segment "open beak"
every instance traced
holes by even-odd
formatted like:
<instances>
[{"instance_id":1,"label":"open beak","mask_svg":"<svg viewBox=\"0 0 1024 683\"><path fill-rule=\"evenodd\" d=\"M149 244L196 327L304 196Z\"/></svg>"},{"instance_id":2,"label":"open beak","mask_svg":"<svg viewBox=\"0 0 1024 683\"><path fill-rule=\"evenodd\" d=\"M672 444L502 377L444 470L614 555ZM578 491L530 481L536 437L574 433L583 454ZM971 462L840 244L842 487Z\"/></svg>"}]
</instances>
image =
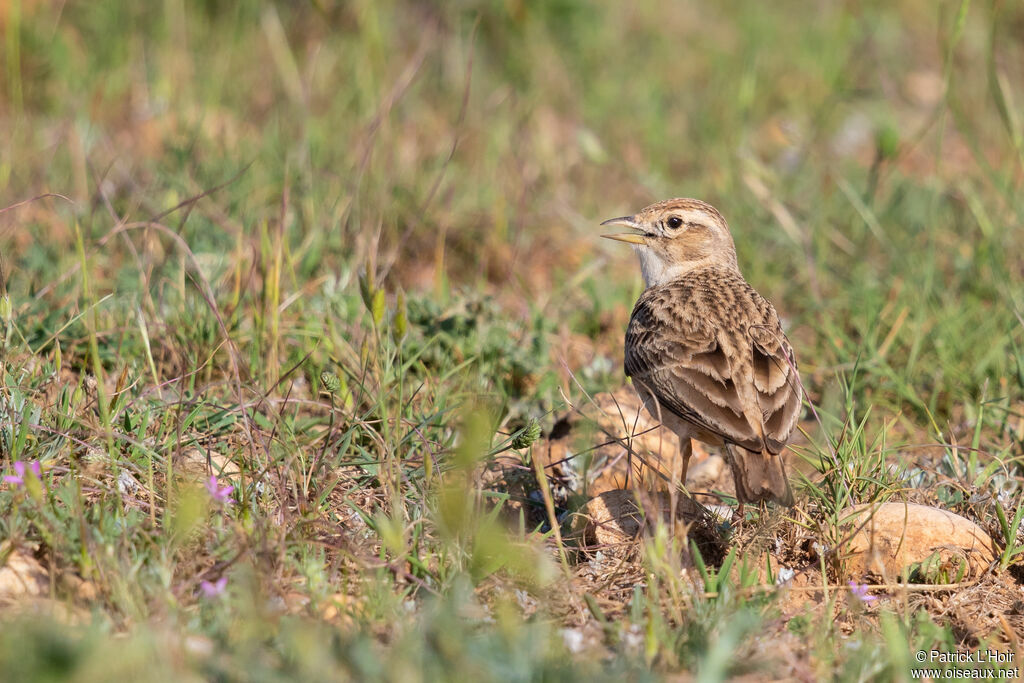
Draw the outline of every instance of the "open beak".
<instances>
[{"instance_id":1,"label":"open beak","mask_svg":"<svg viewBox=\"0 0 1024 683\"><path fill-rule=\"evenodd\" d=\"M642 245L647 244L647 237L641 230L632 216L624 216L606 220L601 223L602 226L611 225L622 225L640 232L636 233L622 233L601 235L606 238L637 245Z\"/></svg>"}]
</instances>

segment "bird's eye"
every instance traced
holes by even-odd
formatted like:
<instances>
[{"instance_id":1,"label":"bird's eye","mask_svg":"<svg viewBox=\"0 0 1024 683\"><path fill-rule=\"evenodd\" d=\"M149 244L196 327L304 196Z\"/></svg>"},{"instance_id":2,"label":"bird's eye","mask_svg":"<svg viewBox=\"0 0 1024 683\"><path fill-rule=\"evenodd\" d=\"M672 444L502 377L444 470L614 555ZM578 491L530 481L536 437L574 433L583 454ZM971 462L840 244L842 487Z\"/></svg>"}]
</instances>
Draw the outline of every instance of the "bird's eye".
<instances>
[{"instance_id":1,"label":"bird's eye","mask_svg":"<svg viewBox=\"0 0 1024 683\"><path fill-rule=\"evenodd\" d=\"M683 223L683 220L677 216L671 216L667 221L668 226L673 229L677 229L681 227Z\"/></svg>"}]
</instances>

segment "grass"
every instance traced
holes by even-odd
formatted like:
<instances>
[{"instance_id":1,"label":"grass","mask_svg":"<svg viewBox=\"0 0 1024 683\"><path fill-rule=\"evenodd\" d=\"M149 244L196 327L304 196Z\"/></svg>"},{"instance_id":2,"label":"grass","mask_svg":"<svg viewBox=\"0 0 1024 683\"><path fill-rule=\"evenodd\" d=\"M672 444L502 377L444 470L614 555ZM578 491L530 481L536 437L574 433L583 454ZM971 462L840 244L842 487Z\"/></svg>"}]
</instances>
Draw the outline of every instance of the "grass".
<instances>
[{"instance_id":1,"label":"grass","mask_svg":"<svg viewBox=\"0 0 1024 683\"><path fill-rule=\"evenodd\" d=\"M0 3L5 68L0 73L0 308L0 463L9 476L15 461L40 463L42 474L0 487L0 557L16 587L4 583L0 665L17 679L655 679L685 672L706 681L742 674L842 679L907 678L916 651L986 646L1019 652L1020 615L1004 597L1020 590L1024 389L1022 77L1024 12L1013 3L919 2L858 6L739 2L595 7L583 2L271 2L57 3ZM669 196L699 196L719 206L731 223L744 273L784 316L811 403L796 452L806 463L798 508L753 513L744 530L711 554L659 524L634 560L576 560L561 547L568 513L582 504L584 462L545 468L537 435L591 395L621 387L621 335L641 283L631 256L597 239L599 221ZM977 585L945 590L898 590L870 606L841 591L847 579L827 551L842 540L841 512L848 504L884 499L926 502L963 514L989 530L1001 545L997 570ZM765 588L780 569L811 564L819 585L789 596ZM208 494L209 477L234 487L230 506ZM499 461L515 465L500 483L486 474ZM1006 614L966 609L984 596Z\"/></svg>"}]
</instances>

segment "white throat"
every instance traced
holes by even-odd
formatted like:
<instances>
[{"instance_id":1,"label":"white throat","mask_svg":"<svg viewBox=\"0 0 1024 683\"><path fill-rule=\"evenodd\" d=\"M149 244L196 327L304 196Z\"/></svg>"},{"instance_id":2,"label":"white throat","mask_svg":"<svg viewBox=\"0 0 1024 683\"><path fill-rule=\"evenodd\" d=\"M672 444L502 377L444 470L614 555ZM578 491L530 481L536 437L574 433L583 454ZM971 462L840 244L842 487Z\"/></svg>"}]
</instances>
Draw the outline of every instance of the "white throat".
<instances>
[{"instance_id":1,"label":"white throat","mask_svg":"<svg viewBox=\"0 0 1024 683\"><path fill-rule=\"evenodd\" d=\"M648 246L638 245L633 247L639 258L643 277L647 288L660 285L678 279L690 269L680 264L669 264L661 258Z\"/></svg>"}]
</instances>

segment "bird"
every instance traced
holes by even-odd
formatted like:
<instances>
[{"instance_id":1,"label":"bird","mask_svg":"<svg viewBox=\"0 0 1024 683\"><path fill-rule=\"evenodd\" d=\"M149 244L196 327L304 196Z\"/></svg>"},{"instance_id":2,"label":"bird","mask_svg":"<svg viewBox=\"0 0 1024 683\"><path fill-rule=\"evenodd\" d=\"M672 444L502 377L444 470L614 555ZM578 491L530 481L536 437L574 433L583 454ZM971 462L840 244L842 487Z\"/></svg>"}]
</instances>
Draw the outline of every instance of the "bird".
<instances>
[{"instance_id":1,"label":"bird","mask_svg":"<svg viewBox=\"0 0 1024 683\"><path fill-rule=\"evenodd\" d=\"M795 502L780 453L791 437L802 410L802 391L793 349L785 335L775 308L746 281L739 269L735 245L724 216L711 205L697 199L675 198L653 204L632 215L605 220L601 226L626 226L633 231L601 236L631 245L638 256L645 288L634 306L625 336L624 370L651 415L679 436L684 485L693 439L724 448L734 476L738 504L773 501L789 507Z\"/></svg>"}]
</instances>

